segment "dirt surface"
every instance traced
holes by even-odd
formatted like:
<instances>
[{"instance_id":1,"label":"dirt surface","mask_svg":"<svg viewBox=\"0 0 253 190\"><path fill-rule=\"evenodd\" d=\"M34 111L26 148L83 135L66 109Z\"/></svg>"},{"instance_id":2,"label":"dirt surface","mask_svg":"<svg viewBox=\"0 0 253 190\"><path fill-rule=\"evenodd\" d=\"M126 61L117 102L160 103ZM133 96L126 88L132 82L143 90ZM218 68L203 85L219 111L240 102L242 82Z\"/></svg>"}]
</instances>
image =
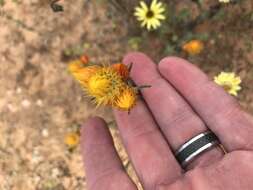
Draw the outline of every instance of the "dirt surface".
<instances>
[{"instance_id":1,"label":"dirt surface","mask_svg":"<svg viewBox=\"0 0 253 190\"><path fill-rule=\"evenodd\" d=\"M71 1L62 1L64 12L55 13L48 7L48 1L30 0L24 0L17 3L8 0L5 5L0 8L0 58L1 62L0 73L0 190L81 190L85 189L85 172L81 169L83 165L80 154L80 146L70 152L64 143L64 137L67 132L73 131L90 116L97 115L105 118L107 122L113 121L111 110L107 108L95 109L84 96L80 87L69 74L66 69L68 61L75 58L81 52L88 54L93 62L107 62L111 63L120 61L125 53L134 49L129 44L128 35L132 35L131 27L127 26L127 19L120 13L116 14L116 10L103 1L94 2L81 0ZM212 77L222 70L231 70L237 72L243 79L243 91L239 94L239 99L244 108L253 113L253 51L246 52L242 35L252 40L252 27L243 22L232 19L227 23L219 23L216 27L220 32L216 39L211 39L206 43L206 47L202 55L194 57L187 57L183 52L178 55L187 58L198 65ZM133 175L133 170L128 160L120 141L116 127L112 124L110 128L124 164L129 172ZM149 53L156 61L163 56L158 51L163 48L151 35L149 41L145 42L146 47L159 46L158 50L154 53L150 48L140 47L142 51ZM209 30L213 23L207 22L195 29L199 32ZM232 18L241 12L234 7ZM233 36L232 40L226 37L230 32ZM243 34L237 35L242 30Z\"/></svg>"},{"instance_id":2,"label":"dirt surface","mask_svg":"<svg viewBox=\"0 0 253 190\"><path fill-rule=\"evenodd\" d=\"M102 44L103 38L110 33L110 27L104 27L105 32L101 31L97 32L100 24L105 25L103 8L99 12L95 5L88 4L89 8L85 8L82 1L64 2L65 9L64 13L55 14L47 5L40 2L27 0L19 4L9 2L1 9L0 32L1 54L0 85L0 111L1 115L0 124L0 189L5 190L60 189L85 189L85 180L79 148L70 153L64 143L64 137L67 132L73 130L74 126L82 123L88 116L99 115L108 121L112 121L111 112L102 108L97 110L84 98L82 90L69 74L66 69L66 62L62 57L63 50L76 45L89 46L89 54L97 60L106 60L106 56L96 42L98 35ZM30 29L24 28L13 20L7 20L6 14L11 15L15 19L22 20ZM120 44L110 45L111 50L119 48Z\"/></svg>"}]
</instances>

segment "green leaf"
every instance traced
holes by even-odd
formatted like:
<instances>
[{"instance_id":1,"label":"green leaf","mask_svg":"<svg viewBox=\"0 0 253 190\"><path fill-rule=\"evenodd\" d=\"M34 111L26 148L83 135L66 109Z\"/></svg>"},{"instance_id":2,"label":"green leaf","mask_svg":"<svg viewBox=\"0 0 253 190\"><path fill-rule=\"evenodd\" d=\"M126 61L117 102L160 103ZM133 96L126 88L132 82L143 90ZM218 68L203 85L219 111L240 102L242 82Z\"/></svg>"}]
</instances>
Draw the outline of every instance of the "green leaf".
<instances>
[{"instance_id":1,"label":"green leaf","mask_svg":"<svg viewBox=\"0 0 253 190\"><path fill-rule=\"evenodd\" d=\"M170 54L174 54L175 52L175 47L172 45L168 44L165 49L165 54L170 55Z\"/></svg>"},{"instance_id":2,"label":"green leaf","mask_svg":"<svg viewBox=\"0 0 253 190\"><path fill-rule=\"evenodd\" d=\"M134 50L138 50L142 41L143 40L139 37L133 37L128 40L128 45Z\"/></svg>"},{"instance_id":3,"label":"green leaf","mask_svg":"<svg viewBox=\"0 0 253 190\"><path fill-rule=\"evenodd\" d=\"M207 33L201 33L196 36L197 38L198 39L202 41L207 41L209 37L209 34Z\"/></svg>"},{"instance_id":4,"label":"green leaf","mask_svg":"<svg viewBox=\"0 0 253 190\"><path fill-rule=\"evenodd\" d=\"M0 6L4 6L5 2L5 0L0 0Z\"/></svg>"},{"instance_id":5,"label":"green leaf","mask_svg":"<svg viewBox=\"0 0 253 190\"><path fill-rule=\"evenodd\" d=\"M215 20L221 20L225 18L226 14L226 12L222 9L220 9L217 14L212 18Z\"/></svg>"},{"instance_id":6,"label":"green leaf","mask_svg":"<svg viewBox=\"0 0 253 190\"><path fill-rule=\"evenodd\" d=\"M191 17L189 9L185 9L187 8L183 9L179 12L179 13L177 17L177 18L179 22L182 21L186 21Z\"/></svg>"}]
</instances>

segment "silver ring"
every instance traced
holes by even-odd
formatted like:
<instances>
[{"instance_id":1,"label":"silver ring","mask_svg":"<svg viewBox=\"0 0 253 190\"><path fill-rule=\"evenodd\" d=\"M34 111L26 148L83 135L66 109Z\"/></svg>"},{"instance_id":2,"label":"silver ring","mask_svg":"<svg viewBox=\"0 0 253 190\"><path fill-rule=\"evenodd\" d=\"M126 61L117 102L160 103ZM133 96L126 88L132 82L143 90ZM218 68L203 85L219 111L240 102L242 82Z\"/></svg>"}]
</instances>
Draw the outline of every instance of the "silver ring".
<instances>
[{"instance_id":1,"label":"silver ring","mask_svg":"<svg viewBox=\"0 0 253 190\"><path fill-rule=\"evenodd\" d=\"M196 157L202 153L206 151L219 144L219 140L218 139L214 133L210 131L206 131L206 132L198 134L198 135L192 138L183 144L175 153L176 158L182 167L184 167L189 163Z\"/></svg>"}]
</instances>

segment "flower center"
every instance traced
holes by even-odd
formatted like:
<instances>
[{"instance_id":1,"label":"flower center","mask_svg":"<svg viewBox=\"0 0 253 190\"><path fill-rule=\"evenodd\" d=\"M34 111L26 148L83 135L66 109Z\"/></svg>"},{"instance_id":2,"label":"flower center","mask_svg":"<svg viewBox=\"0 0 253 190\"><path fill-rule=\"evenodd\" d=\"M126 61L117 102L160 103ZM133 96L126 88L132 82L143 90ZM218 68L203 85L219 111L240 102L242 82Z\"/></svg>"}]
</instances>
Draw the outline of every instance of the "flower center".
<instances>
[{"instance_id":1,"label":"flower center","mask_svg":"<svg viewBox=\"0 0 253 190\"><path fill-rule=\"evenodd\" d=\"M223 84L222 86L225 91L227 92L231 90L231 84L230 84L226 83L228 84Z\"/></svg>"},{"instance_id":2,"label":"flower center","mask_svg":"<svg viewBox=\"0 0 253 190\"><path fill-rule=\"evenodd\" d=\"M88 82L88 87L89 91L92 95L101 97L105 96L108 92L108 86L110 85L110 81L105 77L100 75L96 75L92 76Z\"/></svg>"},{"instance_id":3,"label":"flower center","mask_svg":"<svg viewBox=\"0 0 253 190\"><path fill-rule=\"evenodd\" d=\"M147 14L146 12L146 17L148 18L152 18L154 16L154 12L152 10L148 10Z\"/></svg>"}]
</instances>

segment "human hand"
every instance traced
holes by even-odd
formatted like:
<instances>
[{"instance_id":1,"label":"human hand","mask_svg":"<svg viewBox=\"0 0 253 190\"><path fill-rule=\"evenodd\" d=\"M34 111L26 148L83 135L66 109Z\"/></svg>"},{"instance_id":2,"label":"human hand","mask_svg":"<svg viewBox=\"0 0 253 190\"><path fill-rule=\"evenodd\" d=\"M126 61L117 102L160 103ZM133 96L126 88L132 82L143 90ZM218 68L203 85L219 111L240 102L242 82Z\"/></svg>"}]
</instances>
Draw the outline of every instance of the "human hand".
<instances>
[{"instance_id":1,"label":"human hand","mask_svg":"<svg viewBox=\"0 0 253 190\"><path fill-rule=\"evenodd\" d=\"M141 91L144 100L140 100L130 113L114 110L115 116L122 139L139 178L145 190L246 190L253 190L253 118L242 110L236 100L221 88L208 79L206 75L193 65L180 58L170 57L163 59L157 67L146 55L139 53L133 53L126 56L123 62L126 64L133 63L133 67L130 75L137 85L149 84L153 87ZM125 172L114 148L112 139L104 121L99 118L92 118L87 121L82 129L82 149L84 157L88 190L133 190L137 189ZM177 162L173 153L177 149L189 139L209 129L215 133L227 151L225 155L219 147L215 147L199 156L184 169Z\"/></svg>"}]
</instances>

